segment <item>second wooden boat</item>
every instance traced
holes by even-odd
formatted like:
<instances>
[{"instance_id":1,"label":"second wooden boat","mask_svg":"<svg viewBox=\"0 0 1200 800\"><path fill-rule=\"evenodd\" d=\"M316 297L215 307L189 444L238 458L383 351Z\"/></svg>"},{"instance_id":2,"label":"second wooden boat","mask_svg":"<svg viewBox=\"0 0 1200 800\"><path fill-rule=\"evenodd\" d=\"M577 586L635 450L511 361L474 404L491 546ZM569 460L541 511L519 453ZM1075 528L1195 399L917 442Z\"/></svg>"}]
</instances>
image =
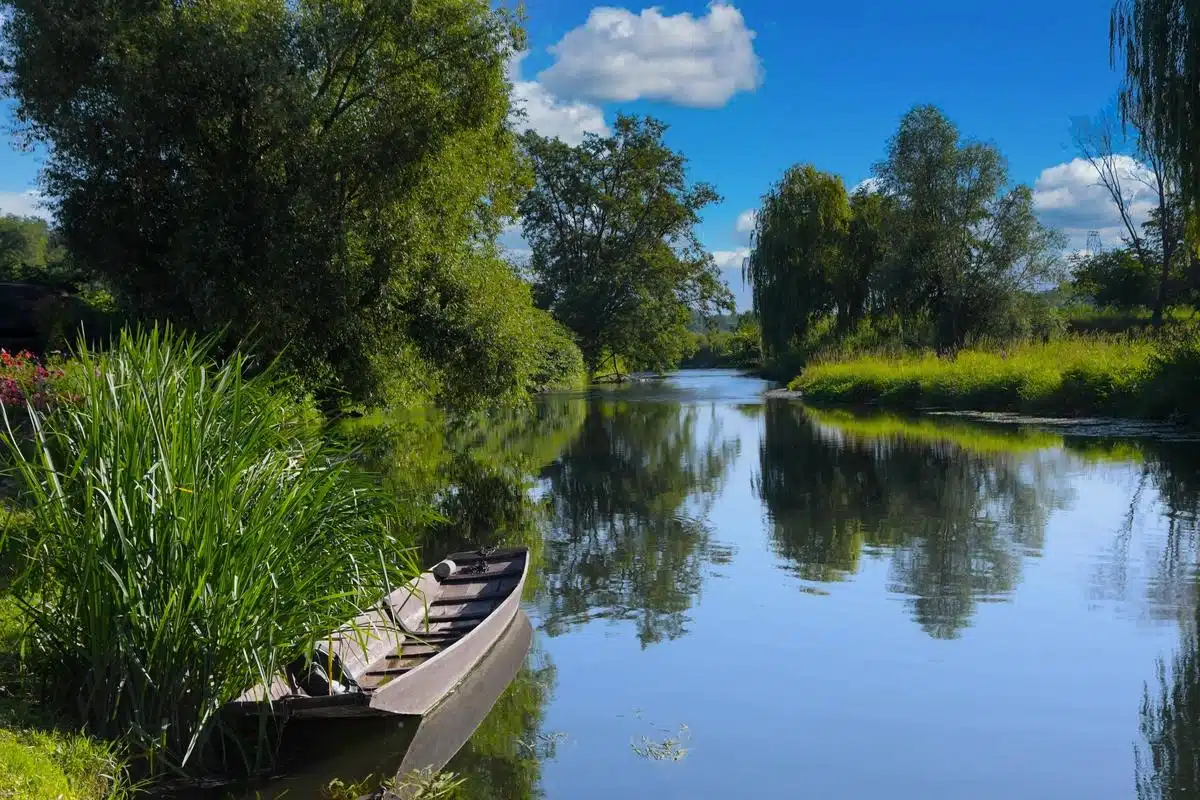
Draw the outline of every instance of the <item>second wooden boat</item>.
<instances>
[{"instance_id":1,"label":"second wooden boat","mask_svg":"<svg viewBox=\"0 0 1200 800\"><path fill-rule=\"evenodd\" d=\"M516 615L529 567L528 551L525 547L454 553L405 586L384 597L380 603L325 639L311 659L291 665L268 686L255 686L228 706L228 713L258 713L266 703L286 717L346 717L396 714L425 715L459 684L503 634Z\"/></svg>"}]
</instances>

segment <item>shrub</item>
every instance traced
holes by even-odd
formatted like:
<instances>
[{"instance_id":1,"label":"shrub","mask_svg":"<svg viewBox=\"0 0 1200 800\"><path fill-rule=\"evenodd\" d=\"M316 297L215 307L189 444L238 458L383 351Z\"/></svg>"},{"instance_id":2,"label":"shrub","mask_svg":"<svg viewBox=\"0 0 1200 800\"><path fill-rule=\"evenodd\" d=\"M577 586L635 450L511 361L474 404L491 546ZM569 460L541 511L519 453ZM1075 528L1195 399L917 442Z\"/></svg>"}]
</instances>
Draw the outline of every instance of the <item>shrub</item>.
<instances>
[{"instance_id":1,"label":"shrub","mask_svg":"<svg viewBox=\"0 0 1200 800\"><path fill-rule=\"evenodd\" d=\"M222 364L212 362L208 343L158 329L121 334L114 350L100 356L80 344L78 389L82 403L27 413L35 448L20 447L7 410L5 440L21 503L33 521L8 532L20 565L12 589L28 619L33 667L52 679L49 700L103 739L124 739L140 766L152 773L187 770L213 734L216 710L253 684L263 680L413 571L401 542L388 525L389 503L371 480L322 443L305 410L282 393L274 366L246 378L247 360L238 353Z\"/></svg>"},{"instance_id":2,"label":"shrub","mask_svg":"<svg viewBox=\"0 0 1200 800\"><path fill-rule=\"evenodd\" d=\"M1156 416L1167 416L1176 415L1193 422L1200 421L1200 326L1166 332L1151 362L1151 374L1146 393L1151 409Z\"/></svg>"},{"instance_id":3,"label":"shrub","mask_svg":"<svg viewBox=\"0 0 1200 800\"><path fill-rule=\"evenodd\" d=\"M0 348L0 405L11 407L22 407L29 403L40 409L44 409L57 399L56 385L66 374L61 368L47 369L30 351L22 351L14 355Z\"/></svg>"}]
</instances>

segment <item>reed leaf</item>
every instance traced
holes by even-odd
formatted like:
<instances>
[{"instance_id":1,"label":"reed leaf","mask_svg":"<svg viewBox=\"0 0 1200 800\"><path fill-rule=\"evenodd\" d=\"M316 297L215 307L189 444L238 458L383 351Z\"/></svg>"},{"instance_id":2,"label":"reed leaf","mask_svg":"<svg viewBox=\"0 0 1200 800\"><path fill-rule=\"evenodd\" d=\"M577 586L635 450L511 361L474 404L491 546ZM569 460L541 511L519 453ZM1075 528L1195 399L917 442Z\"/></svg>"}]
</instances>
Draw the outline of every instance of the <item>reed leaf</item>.
<instances>
[{"instance_id":1,"label":"reed leaf","mask_svg":"<svg viewBox=\"0 0 1200 800\"><path fill-rule=\"evenodd\" d=\"M19 564L12 588L31 621L31 647L56 701L76 714L90 733L124 742L151 773L190 771L214 734L220 706L272 675L320 638L416 572L409 544L391 523L396 509L372 478L353 466L348 453L322 441L318 424L287 394L273 366L249 376L249 359L240 353L218 363L209 342L156 328L122 334L115 349L98 354L79 344L75 391L81 400L42 412L28 408L26 425L4 416L4 438L19 499L33 523L13 530L8 546Z\"/></svg>"}]
</instances>

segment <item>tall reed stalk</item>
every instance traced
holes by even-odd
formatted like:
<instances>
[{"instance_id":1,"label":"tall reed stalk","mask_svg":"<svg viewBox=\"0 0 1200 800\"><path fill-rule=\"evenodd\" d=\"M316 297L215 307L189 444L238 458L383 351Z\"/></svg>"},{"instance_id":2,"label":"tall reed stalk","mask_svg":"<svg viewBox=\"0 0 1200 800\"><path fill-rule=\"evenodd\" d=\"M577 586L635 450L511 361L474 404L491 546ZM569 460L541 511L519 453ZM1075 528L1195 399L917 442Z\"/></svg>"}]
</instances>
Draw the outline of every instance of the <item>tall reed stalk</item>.
<instances>
[{"instance_id":1,"label":"tall reed stalk","mask_svg":"<svg viewBox=\"0 0 1200 800\"><path fill-rule=\"evenodd\" d=\"M218 708L281 667L415 571L407 544L389 524L394 510L372 480L321 441L319 428L283 391L273 367L247 378L247 359L240 354L216 364L206 343L158 329L122 334L116 347L102 355L80 345L74 390L80 400L43 412L29 408L24 426L5 415L4 435L21 503L33 517L7 544L20 563L13 589L30 619L34 661L56 698L97 736L124 741L151 773L188 771L212 734Z\"/></svg>"}]
</instances>

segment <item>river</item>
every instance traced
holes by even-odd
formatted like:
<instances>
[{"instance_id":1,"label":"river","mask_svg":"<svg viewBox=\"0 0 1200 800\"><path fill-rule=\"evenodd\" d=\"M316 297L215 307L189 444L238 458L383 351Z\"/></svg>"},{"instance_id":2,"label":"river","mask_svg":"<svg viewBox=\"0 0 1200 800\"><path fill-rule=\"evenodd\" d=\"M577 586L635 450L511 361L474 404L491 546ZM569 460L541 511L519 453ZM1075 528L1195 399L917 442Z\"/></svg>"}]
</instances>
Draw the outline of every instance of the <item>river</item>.
<instances>
[{"instance_id":1,"label":"river","mask_svg":"<svg viewBox=\"0 0 1200 800\"><path fill-rule=\"evenodd\" d=\"M1139 798L1194 796L1200 738L1200 667L1195 640L1200 462L1197 442L1111 437L1065 433L1051 424L992 424L949 417L904 417L810 410L796 401L763 399L766 383L730 372L696 370L655 382L548 398L538 412L574 420L535 474L540 514L537 573L524 604L535 631L528 663L448 769L467 777L467 798L759 798Z\"/></svg>"}]
</instances>

